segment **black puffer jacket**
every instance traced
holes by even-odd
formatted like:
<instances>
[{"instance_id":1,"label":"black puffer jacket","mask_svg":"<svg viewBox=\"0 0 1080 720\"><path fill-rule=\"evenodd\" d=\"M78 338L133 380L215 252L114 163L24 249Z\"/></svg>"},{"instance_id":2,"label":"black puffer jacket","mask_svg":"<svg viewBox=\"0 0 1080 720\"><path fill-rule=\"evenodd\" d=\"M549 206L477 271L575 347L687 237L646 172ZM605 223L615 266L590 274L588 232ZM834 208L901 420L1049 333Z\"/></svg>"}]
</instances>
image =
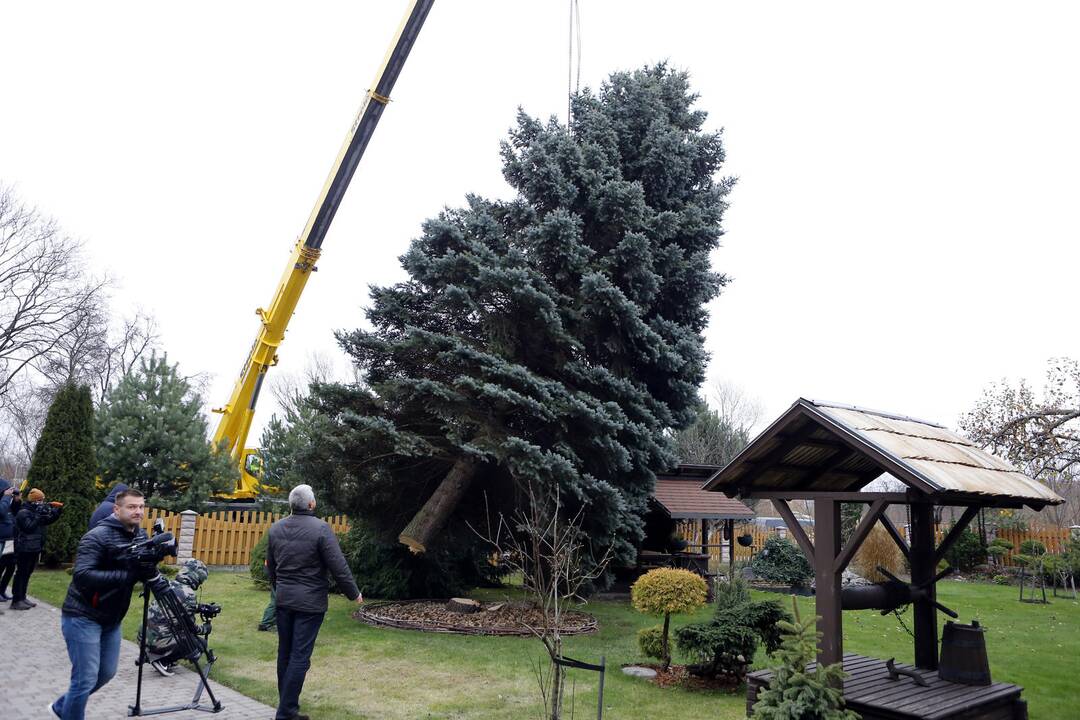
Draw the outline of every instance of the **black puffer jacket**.
<instances>
[{"instance_id":1,"label":"black puffer jacket","mask_svg":"<svg viewBox=\"0 0 1080 720\"><path fill-rule=\"evenodd\" d=\"M136 572L125 559L118 557L118 548L146 538L146 533L141 527L134 531L127 529L115 515L108 517L84 535L79 542L73 576L62 609L63 614L86 617L104 626L110 626L120 622L128 610L134 585L138 578Z\"/></svg>"},{"instance_id":2,"label":"black puffer jacket","mask_svg":"<svg viewBox=\"0 0 1080 720\"><path fill-rule=\"evenodd\" d=\"M336 537L327 523L314 516L312 512L294 510L291 515L276 522L270 527L267 554L267 572L276 592L276 605L281 608L310 613L325 613L327 609L327 596L329 587L327 572L332 574L337 585L350 600L355 600L360 594L343 555Z\"/></svg>"},{"instance_id":3,"label":"black puffer jacket","mask_svg":"<svg viewBox=\"0 0 1080 720\"><path fill-rule=\"evenodd\" d=\"M51 507L43 502L24 502L17 514L15 520L16 528L15 549L16 553L39 553L43 550L46 534L45 527L54 522L59 518L62 508Z\"/></svg>"},{"instance_id":4,"label":"black puffer jacket","mask_svg":"<svg viewBox=\"0 0 1080 720\"><path fill-rule=\"evenodd\" d=\"M6 479L0 478L0 541L13 541L15 533L15 517L21 505L20 500L14 494L1 494L12 486Z\"/></svg>"}]
</instances>

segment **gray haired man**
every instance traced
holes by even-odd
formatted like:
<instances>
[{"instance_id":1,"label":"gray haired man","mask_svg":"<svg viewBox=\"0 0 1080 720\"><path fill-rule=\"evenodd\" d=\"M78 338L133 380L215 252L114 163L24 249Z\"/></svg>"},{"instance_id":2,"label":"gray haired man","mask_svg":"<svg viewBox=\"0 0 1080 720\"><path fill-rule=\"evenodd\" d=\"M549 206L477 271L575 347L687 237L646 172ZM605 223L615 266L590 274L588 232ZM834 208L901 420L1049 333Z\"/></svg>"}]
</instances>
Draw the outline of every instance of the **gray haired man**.
<instances>
[{"instance_id":1,"label":"gray haired man","mask_svg":"<svg viewBox=\"0 0 1080 720\"><path fill-rule=\"evenodd\" d=\"M292 514L274 523L269 531L269 541L267 553L267 572L276 594L276 617L279 642L277 664L279 701L275 720L306 720L308 716L299 714L299 699L315 642L327 608L328 583L327 571L332 575L337 585L352 602L362 603L363 599L349 570L336 538L328 524L313 515L316 502L310 485L299 485L290 492L289 499Z\"/></svg>"}]
</instances>

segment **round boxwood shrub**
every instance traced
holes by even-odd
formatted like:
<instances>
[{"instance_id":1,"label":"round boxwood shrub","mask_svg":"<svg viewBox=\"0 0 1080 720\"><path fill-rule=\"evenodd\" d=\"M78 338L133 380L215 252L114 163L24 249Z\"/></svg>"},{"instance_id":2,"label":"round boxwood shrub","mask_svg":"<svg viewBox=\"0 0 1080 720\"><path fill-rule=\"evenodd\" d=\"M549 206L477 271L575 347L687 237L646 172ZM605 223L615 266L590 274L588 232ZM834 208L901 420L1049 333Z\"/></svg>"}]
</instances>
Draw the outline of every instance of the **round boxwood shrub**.
<instances>
[{"instance_id":1,"label":"round boxwood shrub","mask_svg":"<svg viewBox=\"0 0 1080 720\"><path fill-rule=\"evenodd\" d=\"M973 531L965 530L960 535L957 540L944 556L949 565L961 571L968 571L986 562L987 553L978 536Z\"/></svg>"},{"instance_id":2,"label":"round boxwood shrub","mask_svg":"<svg viewBox=\"0 0 1080 720\"><path fill-rule=\"evenodd\" d=\"M662 659L663 655L663 626L657 625L652 627L646 628L638 631L637 636L638 647L643 655L653 658Z\"/></svg>"},{"instance_id":3,"label":"round boxwood shrub","mask_svg":"<svg viewBox=\"0 0 1080 720\"><path fill-rule=\"evenodd\" d=\"M805 588L814 575L813 569L801 550L791 540L778 536L773 536L766 541L761 551L753 558L752 569L755 575L771 582L777 582L797 588Z\"/></svg>"}]
</instances>

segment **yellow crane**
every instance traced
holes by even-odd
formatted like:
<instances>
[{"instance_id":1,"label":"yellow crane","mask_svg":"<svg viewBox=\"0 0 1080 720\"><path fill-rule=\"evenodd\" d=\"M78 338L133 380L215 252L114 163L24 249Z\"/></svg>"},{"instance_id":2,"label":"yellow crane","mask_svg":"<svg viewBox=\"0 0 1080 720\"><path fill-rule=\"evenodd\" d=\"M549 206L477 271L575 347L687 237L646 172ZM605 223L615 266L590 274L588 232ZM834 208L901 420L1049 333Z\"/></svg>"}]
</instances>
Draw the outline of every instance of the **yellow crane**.
<instances>
[{"instance_id":1,"label":"yellow crane","mask_svg":"<svg viewBox=\"0 0 1080 720\"><path fill-rule=\"evenodd\" d=\"M311 273L316 270L323 240L373 132L379 121L394 85L432 5L435 0L412 0L376 76L344 141L307 223L298 239L268 307L255 310L261 321L257 335L227 404L213 410L222 415L213 437L214 446L222 452L229 452L241 472L235 490L222 496L231 500L250 500L257 495L261 473L261 457L257 448L245 447L260 392L268 370L278 362L278 351L293 313Z\"/></svg>"}]
</instances>

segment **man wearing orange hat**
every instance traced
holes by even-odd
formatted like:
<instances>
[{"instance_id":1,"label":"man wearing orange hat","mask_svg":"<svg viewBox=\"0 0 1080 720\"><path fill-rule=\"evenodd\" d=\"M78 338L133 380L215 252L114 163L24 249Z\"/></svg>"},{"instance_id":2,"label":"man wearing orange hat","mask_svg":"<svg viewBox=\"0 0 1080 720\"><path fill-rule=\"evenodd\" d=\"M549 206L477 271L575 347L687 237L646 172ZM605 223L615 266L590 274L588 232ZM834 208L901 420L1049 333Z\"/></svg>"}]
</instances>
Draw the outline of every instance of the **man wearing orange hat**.
<instances>
[{"instance_id":1,"label":"man wearing orange hat","mask_svg":"<svg viewBox=\"0 0 1080 720\"><path fill-rule=\"evenodd\" d=\"M44 503L45 495L39 488L33 488L29 492L15 519L16 531L15 547L16 557L16 571L13 584L11 610L29 610L37 604L26 600L30 576L36 567L38 558L44 547L46 526L56 521L60 515L63 505L58 502Z\"/></svg>"}]
</instances>

